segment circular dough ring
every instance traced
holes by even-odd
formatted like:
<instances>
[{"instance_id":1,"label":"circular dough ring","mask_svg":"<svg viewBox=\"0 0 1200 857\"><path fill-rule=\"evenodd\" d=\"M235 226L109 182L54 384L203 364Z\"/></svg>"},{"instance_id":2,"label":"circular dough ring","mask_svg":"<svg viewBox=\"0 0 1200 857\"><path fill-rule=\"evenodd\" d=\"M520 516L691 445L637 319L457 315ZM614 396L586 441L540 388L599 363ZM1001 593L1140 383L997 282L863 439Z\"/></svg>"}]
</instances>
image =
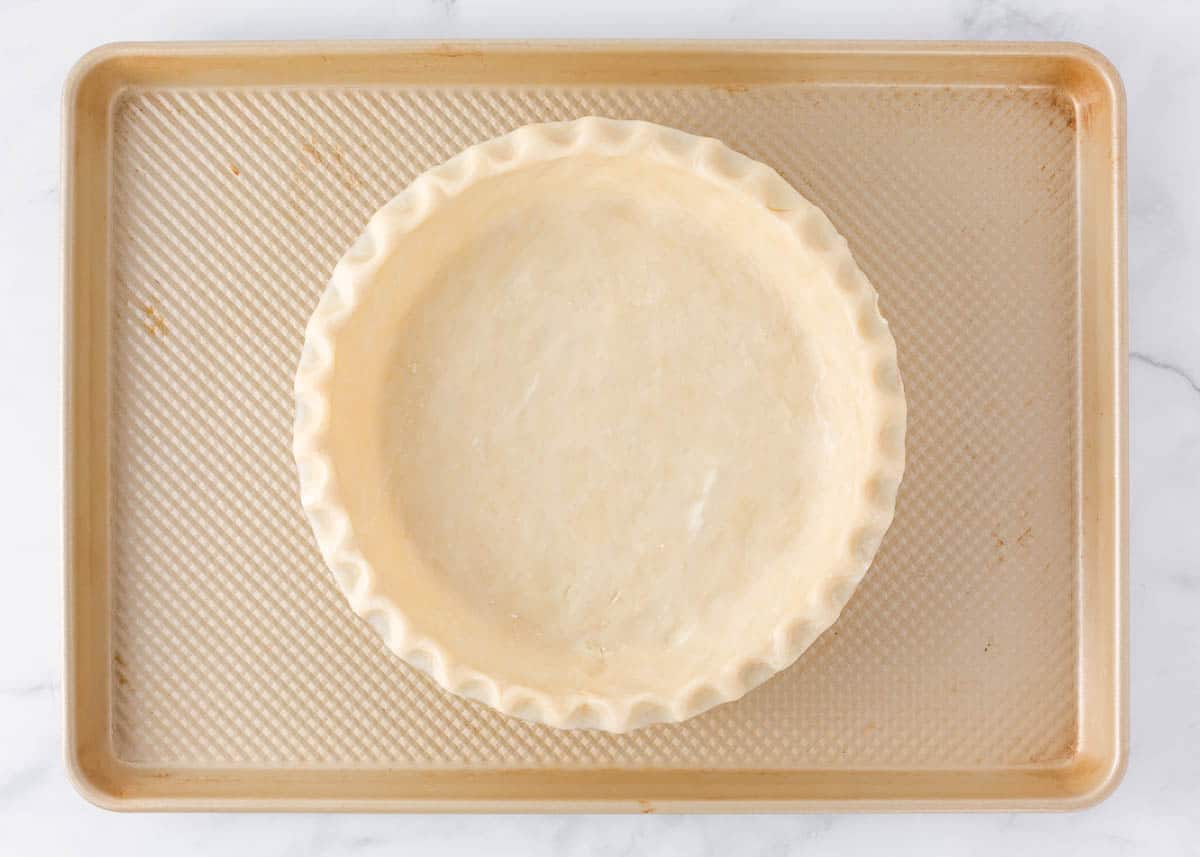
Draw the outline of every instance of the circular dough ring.
<instances>
[{"instance_id":1,"label":"circular dough ring","mask_svg":"<svg viewBox=\"0 0 1200 857\"><path fill-rule=\"evenodd\" d=\"M449 691L526 720L563 728L593 728L619 733L656 723L681 721L739 697L794 662L836 619L870 564L893 517L897 491L904 471L906 407L892 335L878 308L878 296L852 258L846 244L825 215L770 168L732 150L720 142L647 122L588 117L572 121L527 126L474 146L416 178L408 188L377 212L339 263L308 324L295 381L296 411L293 450L298 469L301 499L323 557L356 613L368 621L394 653ZM861 490L862 500L841 555L832 559L823 585L799 612L778 623L760 650L739 653L681 690L670 694L603 697L585 693L549 694L532 687L507 684L458 662L436 640L414 633L402 607L375 590L376 573L359 549L335 479L326 445L335 330L351 315L382 264L392 255L399 238L431 217L445 202L476 182L538 163L583 154L605 156L642 155L693 173L758 202L783 221L824 266L848 306L872 374L876 442Z\"/></svg>"}]
</instances>

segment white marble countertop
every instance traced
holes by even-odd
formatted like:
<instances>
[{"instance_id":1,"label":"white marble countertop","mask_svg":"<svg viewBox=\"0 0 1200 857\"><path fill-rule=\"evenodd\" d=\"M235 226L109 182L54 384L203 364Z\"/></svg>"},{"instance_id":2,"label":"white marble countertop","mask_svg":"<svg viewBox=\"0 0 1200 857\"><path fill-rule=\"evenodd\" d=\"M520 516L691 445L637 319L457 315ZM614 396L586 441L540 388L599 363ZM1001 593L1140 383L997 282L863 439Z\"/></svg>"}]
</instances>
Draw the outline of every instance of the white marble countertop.
<instances>
[{"instance_id":1,"label":"white marble countertop","mask_svg":"<svg viewBox=\"0 0 1200 857\"><path fill-rule=\"evenodd\" d=\"M1200 196L1195 192L1200 130L1200 6L1186 2L1051 0L956 0L902 4L824 0L792 5L778 0L590 0L586 2L455 0L315 3L304 0L14 3L0 4L5 119L0 127L0 174L7 202L1 207L0 389L5 403L0 432L8 463L0 500L0 534L10 549L0 627L0 850L7 854L362 854L580 854L629 853L858 854L868 849L935 854L977 853L1200 854L1200 387ZM1115 795L1095 809L1070 815L679 817L119 815L95 809L75 794L65 777L61 757L60 485L59 96L66 69L87 49L112 40L374 37L544 37L550 36L1065 39L1087 42L1109 55L1124 76L1129 98L1129 218L1132 333L1132 748L1128 776Z\"/></svg>"}]
</instances>

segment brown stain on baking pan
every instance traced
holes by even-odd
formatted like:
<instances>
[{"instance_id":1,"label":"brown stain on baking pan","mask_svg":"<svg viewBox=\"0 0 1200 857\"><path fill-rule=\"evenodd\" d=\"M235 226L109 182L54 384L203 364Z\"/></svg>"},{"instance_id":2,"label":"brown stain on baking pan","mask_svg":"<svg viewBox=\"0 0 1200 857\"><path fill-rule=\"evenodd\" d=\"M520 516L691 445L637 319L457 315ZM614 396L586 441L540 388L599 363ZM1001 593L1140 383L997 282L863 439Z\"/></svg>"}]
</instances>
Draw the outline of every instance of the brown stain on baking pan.
<instances>
[{"instance_id":1,"label":"brown stain on baking pan","mask_svg":"<svg viewBox=\"0 0 1200 857\"><path fill-rule=\"evenodd\" d=\"M346 153L339 145L323 144L314 138L301 143L300 148L312 163L322 168L321 171L335 179L341 186L350 191L355 191L367 185L366 181L349 165Z\"/></svg>"},{"instance_id":2,"label":"brown stain on baking pan","mask_svg":"<svg viewBox=\"0 0 1200 857\"><path fill-rule=\"evenodd\" d=\"M315 142L316 141L307 141L301 144L301 150L307 155L316 163L323 163L323 158Z\"/></svg>"},{"instance_id":3,"label":"brown stain on baking pan","mask_svg":"<svg viewBox=\"0 0 1200 857\"><path fill-rule=\"evenodd\" d=\"M114 667L113 676L116 683L119 687L124 687L128 684L128 680L125 674L126 663L120 654L114 654L112 659Z\"/></svg>"},{"instance_id":4,"label":"brown stain on baking pan","mask_svg":"<svg viewBox=\"0 0 1200 857\"><path fill-rule=\"evenodd\" d=\"M157 307L153 304L149 302L144 302L141 307L143 316L142 323L143 329L152 336L158 338L162 338L166 337L168 329L165 319Z\"/></svg>"}]
</instances>

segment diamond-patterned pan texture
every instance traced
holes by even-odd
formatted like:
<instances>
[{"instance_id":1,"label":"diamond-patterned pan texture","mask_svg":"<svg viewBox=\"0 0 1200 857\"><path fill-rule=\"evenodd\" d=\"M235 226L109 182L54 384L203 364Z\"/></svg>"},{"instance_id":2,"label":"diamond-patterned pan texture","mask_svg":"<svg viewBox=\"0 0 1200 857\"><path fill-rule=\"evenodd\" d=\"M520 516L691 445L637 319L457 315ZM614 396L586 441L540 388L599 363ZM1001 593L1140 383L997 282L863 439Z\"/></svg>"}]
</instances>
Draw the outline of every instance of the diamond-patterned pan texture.
<instances>
[{"instance_id":1,"label":"diamond-patterned pan texture","mask_svg":"<svg viewBox=\"0 0 1200 857\"><path fill-rule=\"evenodd\" d=\"M112 339L113 569L113 724L116 753L126 761L167 766L842 768L990 767L1045 762L1071 753L1077 724L1076 524L1078 302L1075 134L1072 107L1048 89L794 85L762 88L410 88L142 90L124 94L114 116ZM333 266L373 212L420 172L464 147L522 124L588 114L645 119L716 137L775 168L830 215L879 291L896 337L909 402L908 467L896 519L876 563L837 624L795 666L743 699L688 722L619 736L529 726L445 694L395 659L348 608L324 568L299 505L290 444L293 375L306 321Z\"/></svg>"}]
</instances>

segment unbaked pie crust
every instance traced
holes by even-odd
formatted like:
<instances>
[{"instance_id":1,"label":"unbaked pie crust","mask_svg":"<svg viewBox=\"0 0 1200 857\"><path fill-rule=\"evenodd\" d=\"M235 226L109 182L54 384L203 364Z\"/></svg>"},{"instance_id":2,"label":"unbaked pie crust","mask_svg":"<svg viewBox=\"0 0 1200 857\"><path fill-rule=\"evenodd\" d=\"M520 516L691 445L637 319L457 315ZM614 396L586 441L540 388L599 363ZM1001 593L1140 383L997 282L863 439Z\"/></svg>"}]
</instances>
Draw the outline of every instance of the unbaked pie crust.
<instances>
[{"instance_id":1,"label":"unbaked pie crust","mask_svg":"<svg viewBox=\"0 0 1200 857\"><path fill-rule=\"evenodd\" d=\"M355 611L373 624L393 651L448 690L533 722L620 732L658 722L679 721L738 697L793 662L835 620L871 562L891 519L904 464L905 406L894 343L873 290L826 216L770 169L714 141L649 123L588 118L526 127L475 146L426 173L379 211L339 264L309 323L297 377L294 445L303 502L323 555Z\"/></svg>"}]
</instances>

